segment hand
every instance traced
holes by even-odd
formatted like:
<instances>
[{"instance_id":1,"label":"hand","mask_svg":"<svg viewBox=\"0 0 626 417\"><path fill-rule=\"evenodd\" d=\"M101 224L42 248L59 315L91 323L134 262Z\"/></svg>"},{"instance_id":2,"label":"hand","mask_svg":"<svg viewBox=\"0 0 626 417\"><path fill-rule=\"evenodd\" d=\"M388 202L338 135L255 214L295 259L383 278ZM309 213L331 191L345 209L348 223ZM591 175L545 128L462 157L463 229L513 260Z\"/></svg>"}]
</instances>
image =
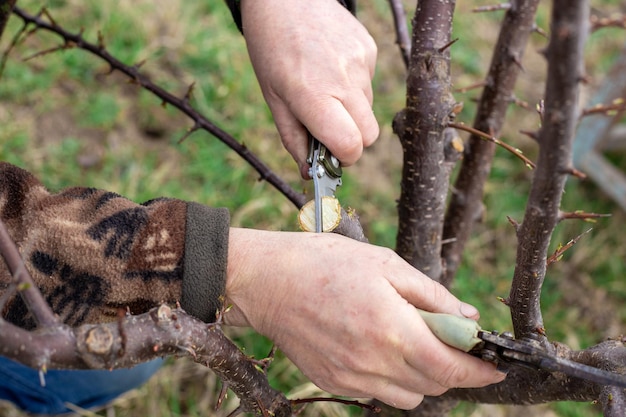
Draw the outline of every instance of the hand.
<instances>
[{"instance_id":1,"label":"hand","mask_svg":"<svg viewBox=\"0 0 626 417\"><path fill-rule=\"evenodd\" d=\"M355 397L373 397L398 408L411 409L418 405L425 395L439 395L452 387L478 387L501 381L505 376L496 371L494 366L441 343L430 331L414 307L435 312L442 312L478 319L478 313L475 308L461 302L441 286L416 270L390 250L359 242L334 234L271 232L246 229L231 229L226 290L227 302L234 307L225 315L226 324L249 325L268 337L319 387L334 394Z\"/></svg>"},{"instance_id":2,"label":"hand","mask_svg":"<svg viewBox=\"0 0 626 417\"><path fill-rule=\"evenodd\" d=\"M379 128L371 108L373 97L371 83L374 73L377 49L374 41L366 30L355 17L335 0L297 1L273 0L241 0L241 8L244 34L251 60L266 101L270 108L284 145L298 163L303 178L309 178L306 160L308 150L307 129L327 147L346 166L353 164L360 158L364 147L371 145L378 138Z\"/></svg>"}]
</instances>

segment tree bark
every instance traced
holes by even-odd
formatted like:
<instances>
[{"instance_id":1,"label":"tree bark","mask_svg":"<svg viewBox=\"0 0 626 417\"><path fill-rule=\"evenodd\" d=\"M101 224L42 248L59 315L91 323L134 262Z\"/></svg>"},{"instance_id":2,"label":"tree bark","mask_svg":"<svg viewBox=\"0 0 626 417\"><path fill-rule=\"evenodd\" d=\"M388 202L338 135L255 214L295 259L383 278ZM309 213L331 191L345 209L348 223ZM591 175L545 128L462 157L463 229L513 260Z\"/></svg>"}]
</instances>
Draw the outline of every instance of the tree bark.
<instances>
[{"instance_id":1,"label":"tree bark","mask_svg":"<svg viewBox=\"0 0 626 417\"><path fill-rule=\"evenodd\" d=\"M511 4L504 17L483 92L477 107L477 112L473 127L478 130L499 137L504 122L507 110L512 100L514 87L521 68L521 61L530 35L534 27L534 20L539 0L520 0ZM442 284L449 287L459 266L464 248L474 225L481 215L483 208L482 202L484 185L489 175L496 145L475 135L471 135L466 146L463 161L454 186L444 223L443 239L447 242L442 248L442 256L445 261L445 268Z\"/></svg>"},{"instance_id":2,"label":"tree bark","mask_svg":"<svg viewBox=\"0 0 626 417\"><path fill-rule=\"evenodd\" d=\"M407 82L407 94L406 107L394 119L394 132L399 136L403 150L403 168L400 199L398 204L399 226L396 244L396 252L415 267L435 280L439 280L442 272L441 247L443 218L449 181L447 170L443 169L445 157L443 132L448 122L455 103L451 93L449 48L455 0L419 1L413 19L412 47Z\"/></svg>"},{"instance_id":3,"label":"tree bark","mask_svg":"<svg viewBox=\"0 0 626 417\"><path fill-rule=\"evenodd\" d=\"M541 290L546 271L546 260L552 233L559 220L561 199L567 177L572 171L572 142L580 111L578 106L579 86L584 77L583 60L584 45L589 31L589 3L585 0L554 0L552 9L551 36L546 55L548 66L543 122L538 138L540 148L529 197L523 221L517 228L518 247L513 281L508 301L511 311L514 330L517 338L530 337L544 337L545 333L540 305Z\"/></svg>"}]
</instances>

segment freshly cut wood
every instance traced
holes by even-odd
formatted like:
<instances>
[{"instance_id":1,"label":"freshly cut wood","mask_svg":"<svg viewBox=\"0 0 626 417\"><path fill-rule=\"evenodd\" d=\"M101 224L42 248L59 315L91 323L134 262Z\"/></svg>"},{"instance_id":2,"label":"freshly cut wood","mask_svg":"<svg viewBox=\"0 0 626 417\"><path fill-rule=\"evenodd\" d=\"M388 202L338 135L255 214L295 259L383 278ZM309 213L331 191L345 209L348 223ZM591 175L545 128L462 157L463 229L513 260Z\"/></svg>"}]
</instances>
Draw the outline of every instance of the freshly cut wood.
<instances>
[{"instance_id":1,"label":"freshly cut wood","mask_svg":"<svg viewBox=\"0 0 626 417\"><path fill-rule=\"evenodd\" d=\"M341 222L342 212L341 206L337 198L330 196L322 196L323 232L330 232L336 229ZM299 212L298 219L301 230L308 232L316 232L315 211L315 201L311 200L304 205Z\"/></svg>"}]
</instances>

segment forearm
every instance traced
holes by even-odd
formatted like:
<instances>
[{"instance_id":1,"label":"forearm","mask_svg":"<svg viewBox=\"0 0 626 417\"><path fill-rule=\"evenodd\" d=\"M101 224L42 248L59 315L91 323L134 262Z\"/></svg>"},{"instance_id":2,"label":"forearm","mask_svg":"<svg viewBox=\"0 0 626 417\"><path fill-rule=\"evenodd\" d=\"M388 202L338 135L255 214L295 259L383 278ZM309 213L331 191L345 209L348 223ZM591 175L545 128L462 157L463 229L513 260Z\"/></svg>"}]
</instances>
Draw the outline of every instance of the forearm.
<instances>
[{"instance_id":1,"label":"forearm","mask_svg":"<svg viewBox=\"0 0 626 417\"><path fill-rule=\"evenodd\" d=\"M140 313L162 302L172 303L181 302L183 308L205 320L211 320L223 292L228 233L228 215L225 210L215 209L171 199L157 199L141 205L110 192L88 188L70 188L53 195L30 173L8 164L0 163L0 217L7 225L11 236L18 246L28 270L53 309L67 324L76 325L85 322L96 322L115 319L120 309ZM3 314L13 322L28 327L33 324L20 297L12 297ZM0 286L5 291L11 279L6 268L0 268Z\"/></svg>"}]
</instances>

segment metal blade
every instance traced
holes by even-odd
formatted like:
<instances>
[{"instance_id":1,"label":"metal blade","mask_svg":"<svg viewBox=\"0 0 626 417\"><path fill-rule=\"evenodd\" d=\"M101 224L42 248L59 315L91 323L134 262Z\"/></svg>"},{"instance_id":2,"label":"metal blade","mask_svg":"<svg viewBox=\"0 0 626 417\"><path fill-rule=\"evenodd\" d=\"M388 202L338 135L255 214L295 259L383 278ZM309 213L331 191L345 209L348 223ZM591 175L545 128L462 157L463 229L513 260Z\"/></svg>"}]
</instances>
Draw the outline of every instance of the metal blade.
<instances>
[{"instance_id":1,"label":"metal blade","mask_svg":"<svg viewBox=\"0 0 626 417\"><path fill-rule=\"evenodd\" d=\"M319 149L315 149L312 160L311 168L314 187L315 220L315 225L316 233L323 233L323 224L322 201L322 193L320 181L320 178L318 174L320 168L319 163Z\"/></svg>"},{"instance_id":2,"label":"metal blade","mask_svg":"<svg viewBox=\"0 0 626 417\"><path fill-rule=\"evenodd\" d=\"M619 374L562 358L556 357L542 357L538 365L542 368L553 371L561 372L569 376L586 380L597 383L601 385L611 385L626 388L626 375Z\"/></svg>"}]
</instances>

